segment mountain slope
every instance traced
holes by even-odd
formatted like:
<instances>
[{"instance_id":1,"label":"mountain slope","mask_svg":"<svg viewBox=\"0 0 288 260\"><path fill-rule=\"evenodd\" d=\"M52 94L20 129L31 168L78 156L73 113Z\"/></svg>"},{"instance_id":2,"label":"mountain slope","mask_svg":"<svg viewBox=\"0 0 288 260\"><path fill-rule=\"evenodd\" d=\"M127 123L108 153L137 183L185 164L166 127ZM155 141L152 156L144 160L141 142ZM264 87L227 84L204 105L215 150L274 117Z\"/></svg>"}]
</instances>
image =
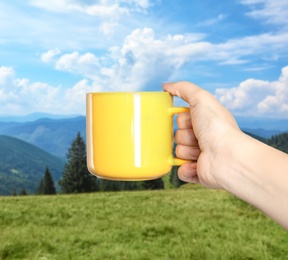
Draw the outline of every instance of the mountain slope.
<instances>
[{"instance_id":1,"label":"mountain slope","mask_svg":"<svg viewBox=\"0 0 288 260\"><path fill-rule=\"evenodd\" d=\"M21 140L12 137L0 135L0 194L3 195L11 194L15 190L19 191L21 189L25 188L28 193L35 193L41 178L44 174L46 166L48 166L53 177L54 181L58 181L61 175L64 165L64 161L40 149L35 146Z\"/></svg>"},{"instance_id":2,"label":"mountain slope","mask_svg":"<svg viewBox=\"0 0 288 260\"><path fill-rule=\"evenodd\" d=\"M32 122L20 123L10 123L0 122L0 134L11 136L23 140L36 146L52 154L60 157L64 159L72 141L74 140L78 132L85 138L86 134L86 122L84 116L80 116L75 118L61 119L55 119L43 118Z\"/></svg>"}]
</instances>

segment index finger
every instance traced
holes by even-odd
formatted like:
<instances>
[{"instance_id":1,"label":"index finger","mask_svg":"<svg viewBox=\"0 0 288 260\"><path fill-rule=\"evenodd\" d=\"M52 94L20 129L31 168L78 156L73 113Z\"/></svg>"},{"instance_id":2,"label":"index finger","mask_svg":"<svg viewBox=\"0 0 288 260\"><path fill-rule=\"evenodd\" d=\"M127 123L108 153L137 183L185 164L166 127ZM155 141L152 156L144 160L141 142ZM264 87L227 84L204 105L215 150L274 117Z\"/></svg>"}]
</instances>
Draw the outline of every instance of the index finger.
<instances>
[{"instance_id":1,"label":"index finger","mask_svg":"<svg viewBox=\"0 0 288 260\"><path fill-rule=\"evenodd\" d=\"M191 100L191 96L194 96L198 91L202 90L201 88L190 82L183 81L179 82L165 83L162 85L164 90L170 93L171 95L176 96L177 96L183 99L187 102L190 103L189 101L193 101Z\"/></svg>"},{"instance_id":2,"label":"index finger","mask_svg":"<svg viewBox=\"0 0 288 260\"><path fill-rule=\"evenodd\" d=\"M209 92L205 90L190 82L182 81L183 82L165 83L162 86L164 91L169 92L171 95L180 97L184 100L189 103L192 108L198 104L200 102L205 100L202 99L206 99L212 96Z\"/></svg>"}]
</instances>

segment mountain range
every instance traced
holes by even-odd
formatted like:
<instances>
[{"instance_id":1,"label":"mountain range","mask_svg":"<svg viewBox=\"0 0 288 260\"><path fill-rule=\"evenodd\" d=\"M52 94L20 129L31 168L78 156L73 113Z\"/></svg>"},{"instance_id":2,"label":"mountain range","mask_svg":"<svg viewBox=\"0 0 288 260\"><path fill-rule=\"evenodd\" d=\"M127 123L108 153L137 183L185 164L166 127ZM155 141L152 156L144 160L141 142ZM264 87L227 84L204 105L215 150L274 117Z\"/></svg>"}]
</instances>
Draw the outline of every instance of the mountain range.
<instances>
[{"instance_id":1,"label":"mountain range","mask_svg":"<svg viewBox=\"0 0 288 260\"><path fill-rule=\"evenodd\" d=\"M65 159L67 151L79 131L81 135L86 141L86 120L85 116L79 116L75 117L45 114L37 113L36 113L22 117L11 117L9 121L7 116L3 122L0 116L0 134L14 137L34 145L50 153L63 159ZM244 131L263 138L269 138L274 135L284 132L288 132L288 119L253 118L248 118L240 117L236 119L240 128ZM36 118L36 120L24 122L22 121L29 119ZM18 119L15 121L10 121L15 118ZM40 117L42 116L47 116L44 118Z\"/></svg>"},{"instance_id":2,"label":"mountain range","mask_svg":"<svg viewBox=\"0 0 288 260\"><path fill-rule=\"evenodd\" d=\"M0 122L29 122L37 120L43 118L57 119L72 118L79 116L80 115L64 115L54 114L35 112L37 113L33 113L25 115L6 115L8 116L2 115L0 117Z\"/></svg>"},{"instance_id":3,"label":"mountain range","mask_svg":"<svg viewBox=\"0 0 288 260\"><path fill-rule=\"evenodd\" d=\"M86 136L86 122L84 116L79 116L72 118L65 118L57 119L45 118L37 119L36 121L26 122L0 122L0 134L14 137L34 145L50 153L63 159L65 159L68 149L79 131L81 135L85 140Z\"/></svg>"},{"instance_id":4,"label":"mountain range","mask_svg":"<svg viewBox=\"0 0 288 260\"><path fill-rule=\"evenodd\" d=\"M284 132L288 132L288 119L266 118L240 117L236 117L236 120L239 126L243 131L252 133L259 136L266 138L269 138L273 136Z\"/></svg>"},{"instance_id":5,"label":"mountain range","mask_svg":"<svg viewBox=\"0 0 288 260\"><path fill-rule=\"evenodd\" d=\"M47 165L57 185L57 183L61 176L63 169L67 152L79 131L81 135L86 140L86 120L85 116L68 117L45 114L46 118L42 118L43 114L34 114L30 116L9 118L7 117L0 119L0 194L4 195L11 194L13 190L18 190L24 187L28 193L34 193L45 170ZM286 152L288 152L287 148L288 136L283 134L278 138L279 133L288 132L288 119L237 118L237 122L243 131L258 139ZM275 139L270 137L277 135ZM32 121L24 121L28 119Z\"/></svg>"}]
</instances>

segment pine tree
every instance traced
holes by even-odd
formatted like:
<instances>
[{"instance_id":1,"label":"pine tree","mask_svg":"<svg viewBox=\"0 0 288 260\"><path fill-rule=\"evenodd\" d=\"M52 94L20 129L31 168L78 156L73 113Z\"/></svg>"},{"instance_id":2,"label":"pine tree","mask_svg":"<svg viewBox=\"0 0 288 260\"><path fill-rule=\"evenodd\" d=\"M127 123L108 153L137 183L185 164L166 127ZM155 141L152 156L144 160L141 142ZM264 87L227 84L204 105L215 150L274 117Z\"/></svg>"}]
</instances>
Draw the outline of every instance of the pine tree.
<instances>
[{"instance_id":1,"label":"pine tree","mask_svg":"<svg viewBox=\"0 0 288 260\"><path fill-rule=\"evenodd\" d=\"M268 145L272 146L273 147L286 153L288 153L288 133L280 133L282 134L275 135L271 137L271 138L267 140Z\"/></svg>"},{"instance_id":2,"label":"pine tree","mask_svg":"<svg viewBox=\"0 0 288 260\"><path fill-rule=\"evenodd\" d=\"M56 194L56 190L54 184L54 182L52 176L48 167L46 167L45 171L44 176L45 177L41 178L37 191L37 194L42 195L40 194L45 194L49 195Z\"/></svg>"},{"instance_id":3,"label":"pine tree","mask_svg":"<svg viewBox=\"0 0 288 260\"><path fill-rule=\"evenodd\" d=\"M28 195L24 187L19 193L20 196L24 196Z\"/></svg>"},{"instance_id":4,"label":"pine tree","mask_svg":"<svg viewBox=\"0 0 288 260\"><path fill-rule=\"evenodd\" d=\"M43 181L43 194L52 195L52 194L56 194L56 190L54 184L54 182L48 167L46 167L44 176Z\"/></svg>"},{"instance_id":5,"label":"pine tree","mask_svg":"<svg viewBox=\"0 0 288 260\"><path fill-rule=\"evenodd\" d=\"M86 161L86 147L83 139L79 132L76 137L68 151L67 156L67 163L65 164L63 174L59 184L63 193L79 193L95 191L97 187L96 182L97 178L90 174L87 168Z\"/></svg>"}]
</instances>

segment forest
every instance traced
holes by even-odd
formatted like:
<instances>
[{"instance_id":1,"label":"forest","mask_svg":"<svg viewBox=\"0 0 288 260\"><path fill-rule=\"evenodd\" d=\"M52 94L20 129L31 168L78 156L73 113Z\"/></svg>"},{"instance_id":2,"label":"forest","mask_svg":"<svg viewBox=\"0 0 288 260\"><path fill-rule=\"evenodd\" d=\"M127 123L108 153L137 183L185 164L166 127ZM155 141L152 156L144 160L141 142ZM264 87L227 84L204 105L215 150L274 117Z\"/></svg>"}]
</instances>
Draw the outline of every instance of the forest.
<instances>
[{"instance_id":1,"label":"forest","mask_svg":"<svg viewBox=\"0 0 288 260\"><path fill-rule=\"evenodd\" d=\"M2 159L0 165L0 194L5 195L55 194L59 193L66 194L85 193L90 192L109 191L163 189L177 188L186 183L179 179L177 173L178 167L173 167L171 171L162 178L154 180L137 182L119 181L114 181L99 179L89 173L86 164L86 146L84 140L79 131L77 135L72 142L66 156L66 162L60 160L52 157L48 153L46 154L34 147L20 141L20 149L18 141L14 138L1 136L0 153ZM271 137L267 139L250 134L253 137L269 145L288 154L288 131ZM28 157L29 154L34 156L32 162ZM10 169L8 173L6 169Z\"/></svg>"},{"instance_id":2,"label":"forest","mask_svg":"<svg viewBox=\"0 0 288 260\"><path fill-rule=\"evenodd\" d=\"M170 173L168 174L169 178L166 177L154 180L138 182L114 181L105 180L96 178L89 173L86 167L86 150L84 141L79 132L76 138L72 143L67 154L67 162L65 165L62 177L59 182L60 188L60 192L65 193L80 193L85 192L108 191L134 190L176 188L177 188L186 183L179 179L177 173L178 167L173 167ZM284 152L288 153L288 133L283 133L278 135L273 136L269 139L265 139L253 136L269 145Z\"/></svg>"}]
</instances>

